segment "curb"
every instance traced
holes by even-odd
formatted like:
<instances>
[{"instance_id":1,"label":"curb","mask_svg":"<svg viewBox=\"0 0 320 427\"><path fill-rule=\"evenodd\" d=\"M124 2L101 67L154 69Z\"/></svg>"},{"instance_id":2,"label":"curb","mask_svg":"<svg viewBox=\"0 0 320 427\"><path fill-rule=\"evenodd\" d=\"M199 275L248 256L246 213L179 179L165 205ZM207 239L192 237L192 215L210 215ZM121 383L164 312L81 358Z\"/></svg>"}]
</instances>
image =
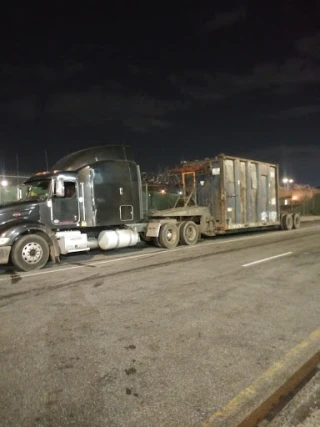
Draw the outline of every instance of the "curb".
<instances>
[{"instance_id":1,"label":"curb","mask_svg":"<svg viewBox=\"0 0 320 427\"><path fill-rule=\"evenodd\" d=\"M300 218L301 222L305 223L307 222L311 222L320 221L320 216L301 216Z\"/></svg>"},{"instance_id":2,"label":"curb","mask_svg":"<svg viewBox=\"0 0 320 427\"><path fill-rule=\"evenodd\" d=\"M300 343L289 351L284 357L273 364L269 369L265 371L223 407L212 415L208 420L203 423L203 427L252 427L262 420L284 395L286 395L298 385L306 375L308 375L320 361L320 327L310 334L308 338Z\"/></svg>"}]
</instances>

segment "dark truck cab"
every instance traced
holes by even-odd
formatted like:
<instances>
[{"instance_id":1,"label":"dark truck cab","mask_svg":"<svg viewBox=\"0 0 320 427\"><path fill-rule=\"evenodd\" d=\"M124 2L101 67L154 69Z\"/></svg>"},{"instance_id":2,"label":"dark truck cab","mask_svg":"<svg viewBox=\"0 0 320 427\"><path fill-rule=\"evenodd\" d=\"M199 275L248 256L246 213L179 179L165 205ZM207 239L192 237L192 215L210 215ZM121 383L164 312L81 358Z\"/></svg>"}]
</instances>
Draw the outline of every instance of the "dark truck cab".
<instances>
[{"instance_id":1,"label":"dark truck cab","mask_svg":"<svg viewBox=\"0 0 320 427\"><path fill-rule=\"evenodd\" d=\"M48 260L50 248L52 248L52 255L55 261L59 254L58 247L54 234L50 228L50 210L48 205L50 205L52 180L48 179L45 180L36 176L28 184L28 191L26 197L22 200L2 205L0 205L0 264L7 264L12 254L12 261L16 264L15 254L11 252L12 247L18 245L18 240L24 236L28 236L32 233L37 233L36 242L29 242L26 237L22 240L27 243L21 250L20 256L21 260L25 259L29 264L34 265L41 252L45 251L46 260ZM47 243L46 248L42 248L38 241L38 237L43 237ZM38 194L34 193L35 189L39 190ZM16 261L20 264L19 260Z\"/></svg>"},{"instance_id":2,"label":"dark truck cab","mask_svg":"<svg viewBox=\"0 0 320 427\"><path fill-rule=\"evenodd\" d=\"M20 201L0 206L0 264L6 264L11 260L16 267L25 271L41 268L45 265L50 257L55 262L59 261L60 254L89 250L93 248L110 249L115 247L134 246L139 240L139 233L130 225L139 222L141 218L141 191L140 172L127 147L121 146L103 146L79 151L65 157L56 164L50 172L41 172L28 179L25 184L28 188L26 197Z\"/></svg>"}]
</instances>

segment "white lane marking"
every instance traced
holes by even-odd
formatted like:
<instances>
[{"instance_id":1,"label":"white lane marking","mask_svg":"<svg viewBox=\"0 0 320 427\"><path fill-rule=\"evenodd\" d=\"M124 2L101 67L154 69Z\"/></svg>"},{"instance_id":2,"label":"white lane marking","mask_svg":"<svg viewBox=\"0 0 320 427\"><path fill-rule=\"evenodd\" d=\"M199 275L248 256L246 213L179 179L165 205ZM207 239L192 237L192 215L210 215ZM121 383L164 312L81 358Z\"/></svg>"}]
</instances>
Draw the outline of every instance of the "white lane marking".
<instances>
[{"instance_id":1,"label":"white lane marking","mask_svg":"<svg viewBox=\"0 0 320 427\"><path fill-rule=\"evenodd\" d=\"M179 251L197 248L201 248L203 246L219 245L241 241L252 240L258 238L264 238L276 236L284 231L277 231L275 232L270 232L270 234L262 232L262 233L254 236L240 237L236 236L231 239L218 241L208 242L203 243L199 245L191 246L184 246L169 250L149 251L147 253L129 256L123 256L119 258L113 258L111 259L93 262L85 262L81 265L72 266L64 267L59 268L59 267L48 268L44 270L31 273L19 273L19 276L21 279L38 276L46 274L55 274L61 272L65 272L70 271L88 266L93 267L97 265L108 264L114 262L118 262L124 260L128 260L138 258L147 258L153 255L159 255ZM11 276L4 273L6 277L0 278L0 282L10 280ZM293 230L294 234L302 230ZM288 235L291 231L286 231ZM316 227L307 227L311 229Z\"/></svg>"},{"instance_id":2,"label":"white lane marking","mask_svg":"<svg viewBox=\"0 0 320 427\"><path fill-rule=\"evenodd\" d=\"M258 264L272 260L282 257L284 257L292 254L292 252L286 252L288 253L283 253L278 255L266 258L255 261L242 265L242 267L246 267Z\"/></svg>"}]
</instances>

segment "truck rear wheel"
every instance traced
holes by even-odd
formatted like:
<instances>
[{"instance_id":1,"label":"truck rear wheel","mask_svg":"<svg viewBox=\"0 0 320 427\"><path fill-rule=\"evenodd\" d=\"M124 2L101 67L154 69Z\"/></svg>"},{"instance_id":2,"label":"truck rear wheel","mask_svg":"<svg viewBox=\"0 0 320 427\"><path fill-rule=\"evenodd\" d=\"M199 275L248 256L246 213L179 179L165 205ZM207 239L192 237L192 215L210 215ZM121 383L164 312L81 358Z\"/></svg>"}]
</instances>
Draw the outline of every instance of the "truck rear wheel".
<instances>
[{"instance_id":1,"label":"truck rear wheel","mask_svg":"<svg viewBox=\"0 0 320 427\"><path fill-rule=\"evenodd\" d=\"M179 230L176 224L174 223L165 223L161 226L159 236L159 241L160 245L164 248L171 249L175 248L178 245L180 236L179 235Z\"/></svg>"},{"instance_id":2,"label":"truck rear wheel","mask_svg":"<svg viewBox=\"0 0 320 427\"><path fill-rule=\"evenodd\" d=\"M148 237L144 234L146 233L141 233L140 235L140 239L148 245L152 245L154 244L153 239L152 237Z\"/></svg>"},{"instance_id":3,"label":"truck rear wheel","mask_svg":"<svg viewBox=\"0 0 320 427\"><path fill-rule=\"evenodd\" d=\"M154 245L155 246L159 248L160 248L162 247L160 242L159 237L156 237L152 238L152 241Z\"/></svg>"},{"instance_id":4,"label":"truck rear wheel","mask_svg":"<svg viewBox=\"0 0 320 427\"><path fill-rule=\"evenodd\" d=\"M300 227L301 219L299 214L297 213L293 215L293 228L295 229L299 229Z\"/></svg>"},{"instance_id":5,"label":"truck rear wheel","mask_svg":"<svg viewBox=\"0 0 320 427\"><path fill-rule=\"evenodd\" d=\"M281 220L281 228L284 230L292 230L293 226L293 218L291 214L284 214Z\"/></svg>"},{"instance_id":6,"label":"truck rear wheel","mask_svg":"<svg viewBox=\"0 0 320 427\"><path fill-rule=\"evenodd\" d=\"M182 223L180 227L180 242L185 245L195 245L197 242L199 238L199 231L197 226L194 222L190 221L186 221Z\"/></svg>"},{"instance_id":7,"label":"truck rear wheel","mask_svg":"<svg viewBox=\"0 0 320 427\"><path fill-rule=\"evenodd\" d=\"M11 260L15 267L23 271L29 271L43 268L48 261L49 257L49 247L45 239L39 235L35 234L29 234L23 236L17 240L12 248L11 255Z\"/></svg>"}]
</instances>

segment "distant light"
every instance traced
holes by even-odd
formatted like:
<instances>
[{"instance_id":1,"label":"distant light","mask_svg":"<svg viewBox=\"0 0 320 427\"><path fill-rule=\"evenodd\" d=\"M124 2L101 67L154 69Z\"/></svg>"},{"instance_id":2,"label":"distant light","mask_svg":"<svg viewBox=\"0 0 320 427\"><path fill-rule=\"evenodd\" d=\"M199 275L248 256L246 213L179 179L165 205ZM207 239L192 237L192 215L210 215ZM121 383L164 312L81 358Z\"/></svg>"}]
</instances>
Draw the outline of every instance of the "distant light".
<instances>
[{"instance_id":1,"label":"distant light","mask_svg":"<svg viewBox=\"0 0 320 427\"><path fill-rule=\"evenodd\" d=\"M184 193L181 191L179 191L178 194L181 195Z\"/></svg>"},{"instance_id":2,"label":"distant light","mask_svg":"<svg viewBox=\"0 0 320 427\"><path fill-rule=\"evenodd\" d=\"M5 187L8 186L8 181L6 180L2 180L1 182L1 186Z\"/></svg>"},{"instance_id":3,"label":"distant light","mask_svg":"<svg viewBox=\"0 0 320 427\"><path fill-rule=\"evenodd\" d=\"M205 181L204 183L204 181L200 181L200 185L203 186L204 186Z\"/></svg>"},{"instance_id":4,"label":"distant light","mask_svg":"<svg viewBox=\"0 0 320 427\"><path fill-rule=\"evenodd\" d=\"M285 184L291 184L295 181L293 179L285 177L285 178L282 179L282 182Z\"/></svg>"},{"instance_id":5,"label":"distant light","mask_svg":"<svg viewBox=\"0 0 320 427\"><path fill-rule=\"evenodd\" d=\"M167 192L165 191L167 190L164 189L160 190L161 195L162 194L165 194Z\"/></svg>"}]
</instances>

